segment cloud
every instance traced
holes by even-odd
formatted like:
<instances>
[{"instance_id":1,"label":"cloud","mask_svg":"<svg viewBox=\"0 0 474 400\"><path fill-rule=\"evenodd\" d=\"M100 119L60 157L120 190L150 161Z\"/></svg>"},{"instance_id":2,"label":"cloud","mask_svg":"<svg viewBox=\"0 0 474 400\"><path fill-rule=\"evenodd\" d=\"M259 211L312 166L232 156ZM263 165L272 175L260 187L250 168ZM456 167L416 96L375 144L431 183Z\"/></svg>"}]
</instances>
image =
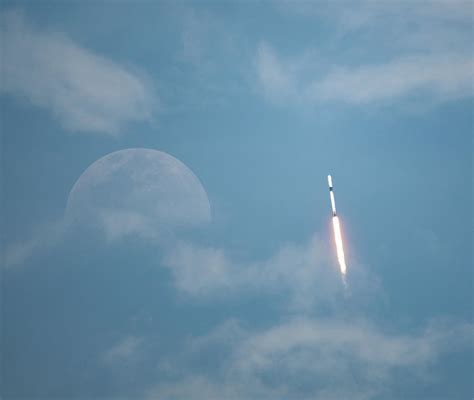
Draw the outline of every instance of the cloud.
<instances>
[{"instance_id":1,"label":"cloud","mask_svg":"<svg viewBox=\"0 0 474 400\"><path fill-rule=\"evenodd\" d=\"M285 54L264 41L257 49L255 74L263 95L274 103L304 105L316 105L327 102L341 102L358 105L400 101L410 96L421 96L435 103L468 97L472 95L474 76L474 59L472 55L472 4L464 1L400 2L377 2L362 0L355 5L336 2L320 2L316 3L276 1L276 8L284 17L286 22L305 24L311 23L320 25L325 38L316 43L310 38L293 54Z\"/></svg>"},{"instance_id":2,"label":"cloud","mask_svg":"<svg viewBox=\"0 0 474 400\"><path fill-rule=\"evenodd\" d=\"M322 242L315 236L303 245L285 244L266 260L247 263L235 261L226 253L224 249L200 246L186 242L181 242L165 255L163 264L171 270L177 289L186 295L197 298L210 299L217 297L239 295L243 292L263 292L270 293L274 292L290 294L295 307L309 307L313 302L315 297L329 299L341 289L339 278L335 269L331 269L331 264L325 254L329 253Z\"/></svg>"},{"instance_id":3,"label":"cloud","mask_svg":"<svg viewBox=\"0 0 474 400\"><path fill-rule=\"evenodd\" d=\"M18 268L22 266L27 266L27 261L36 256L62 245L72 238L76 230L86 229L81 234L95 235L100 234L97 238L105 239L109 245L115 242L119 242L125 238L129 239L135 237L147 240L158 240L159 238L155 229L149 224L148 219L140 214L129 211L109 209L102 209L97 214L96 225L86 226L80 226L72 219L66 215L56 220L50 220L36 227L27 237L6 243L4 248L3 267L6 269Z\"/></svg>"},{"instance_id":4,"label":"cloud","mask_svg":"<svg viewBox=\"0 0 474 400\"><path fill-rule=\"evenodd\" d=\"M27 239L5 244L3 259L3 267L7 269L20 266L21 265L34 254L50 249L61 242L68 228L68 224L64 219L58 220L43 224Z\"/></svg>"},{"instance_id":5,"label":"cloud","mask_svg":"<svg viewBox=\"0 0 474 400\"><path fill-rule=\"evenodd\" d=\"M223 37L215 35L218 28L216 19L207 14L201 13L198 14L195 10L184 10L183 15L181 38L180 44L181 48L180 55L183 61L188 62L197 68L202 67L208 67L209 58L213 56L210 44L215 44Z\"/></svg>"},{"instance_id":6,"label":"cloud","mask_svg":"<svg viewBox=\"0 0 474 400\"><path fill-rule=\"evenodd\" d=\"M405 366L425 362L433 357L432 342L438 338L431 333L426 337L402 337L384 335L375 328L365 322L353 321L349 324L341 321L323 321L300 319L283 324L255 336L246 341L239 351L238 360L241 369L246 369L264 370L275 364L275 358L279 363L286 364L283 357L304 356L299 349L304 348L309 352L319 351L318 364L306 367L317 371L327 369L327 365L335 361L336 353L358 359L364 364L375 367L371 374L382 374L381 368L388 368L394 366ZM332 372L337 374L337 369Z\"/></svg>"},{"instance_id":7,"label":"cloud","mask_svg":"<svg viewBox=\"0 0 474 400\"><path fill-rule=\"evenodd\" d=\"M393 34L404 36L410 36L413 31L428 31L435 33L447 26L459 31L460 24L468 25L471 23L472 5L469 1L461 0L438 0L426 2L376 2L369 0L360 0L356 3L344 2L299 2L282 0L275 3L278 11L286 16L295 16L306 19L319 19L330 22L334 30L339 37L343 35L359 33L363 30L371 30L377 27L377 33L382 35L384 39ZM412 24L416 20L419 24ZM424 24L419 23L424 20Z\"/></svg>"},{"instance_id":8,"label":"cloud","mask_svg":"<svg viewBox=\"0 0 474 400\"><path fill-rule=\"evenodd\" d=\"M111 242L126 237L136 236L137 235L146 238L156 238L157 234L156 229L148 222L148 218L137 212L126 210L101 209L98 214L100 226L103 230L108 241Z\"/></svg>"},{"instance_id":9,"label":"cloud","mask_svg":"<svg viewBox=\"0 0 474 400\"><path fill-rule=\"evenodd\" d=\"M439 56L416 56L397 59L385 64L375 65L367 65L349 68L334 68L326 77L311 83L308 92L309 97L319 100L340 100L355 104L367 103L406 96L419 92L425 92L439 99L447 100L471 96L473 87L474 60L471 56L466 57L454 54Z\"/></svg>"},{"instance_id":10,"label":"cloud","mask_svg":"<svg viewBox=\"0 0 474 400\"><path fill-rule=\"evenodd\" d=\"M211 222L211 208L205 189L191 170L179 160L164 152L143 148L122 150L105 155L90 165L80 176L70 191L64 216L60 220L47 222L28 239L7 244L6 266L20 265L35 252L58 244L68 234L82 230L89 235L97 233L106 239L109 243L136 238L150 242L154 245L164 246L169 242L174 242L177 235L184 232L188 233Z\"/></svg>"},{"instance_id":11,"label":"cloud","mask_svg":"<svg viewBox=\"0 0 474 400\"><path fill-rule=\"evenodd\" d=\"M315 234L303 244L283 243L277 251L266 260L247 262L241 262L234 260L221 248L207 247L181 241L170 250L166 252L162 264L171 270L177 290L184 295L204 301L222 297L231 298L244 293L283 296L291 309L300 310L309 310L316 304L330 306L337 302L343 295L343 288L338 269L329 257L329 245ZM350 266L350 278L354 296L360 296L360 301L366 293L374 293L379 289L375 279L369 278L364 268L355 263Z\"/></svg>"},{"instance_id":12,"label":"cloud","mask_svg":"<svg viewBox=\"0 0 474 400\"><path fill-rule=\"evenodd\" d=\"M103 354L103 361L107 364L111 366L115 366L119 364L129 363L135 361L138 356L143 339L135 336L127 336L122 338L110 348Z\"/></svg>"},{"instance_id":13,"label":"cloud","mask_svg":"<svg viewBox=\"0 0 474 400\"><path fill-rule=\"evenodd\" d=\"M348 398L352 392L362 398L372 398L383 390L386 385L392 382L393 371L401 369L422 379L428 367L434 363L440 355L447 351L451 351L454 344L469 347L469 338L474 331L471 325L431 326L419 334L388 334L378 327L365 321L321 320L300 319L288 322L252 336L244 341L234 356L237 369L262 380L283 374L273 384L290 394L306 386L307 398L316 394L316 398Z\"/></svg>"},{"instance_id":14,"label":"cloud","mask_svg":"<svg viewBox=\"0 0 474 400\"><path fill-rule=\"evenodd\" d=\"M257 73L259 81L265 96L272 101L279 102L285 101L283 98L294 95L295 85L295 78L291 72L280 62L271 47L267 43L262 42L257 51Z\"/></svg>"},{"instance_id":15,"label":"cloud","mask_svg":"<svg viewBox=\"0 0 474 400\"><path fill-rule=\"evenodd\" d=\"M295 60L282 60L267 43L262 43L257 52L257 75L259 84L265 97L276 103L306 103L315 104L330 101L340 101L353 104L365 104L383 101L393 101L407 96L419 94L428 94L439 101L446 101L471 96L473 87L474 57L455 54L425 54L397 57L386 63L374 64L365 64L357 66L328 66L326 74L319 72L315 74L309 72L301 73L293 67ZM315 64L315 60L307 60L308 63Z\"/></svg>"},{"instance_id":16,"label":"cloud","mask_svg":"<svg viewBox=\"0 0 474 400\"><path fill-rule=\"evenodd\" d=\"M162 85L160 95L164 100L166 111L172 114L193 111L234 107L234 103L249 93L251 82L250 75L252 71L253 53L253 46L254 40L250 40L240 32L240 27L236 26L218 11L195 6L187 1L186 3L174 3L173 7L177 30L176 41L171 54L163 65L163 75L169 84Z\"/></svg>"},{"instance_id":17,"label":"cloud","mask_svg":"<svg viewBox=\"0 0 474 400\"><path fill-rule=\"evenodd\" d=\"M126 69L112 61L80 46L62 34L39 30L29 25L19 13L5 12L1 19L2 49L2 81L1 92L25 99L37 106L49 110L60 122L65 129L72 131L117 135L128 122L151 120L158 100L150 88L150 82L142 76Z\"/></svg>"},{"instance_id":18,"label":"cloud","mask_svg":"<svg viewBox=\"0 0 474 400\"><path fill-rule=\"evenodd\" d=\"M472 351L471 337L474 332L473 324L433 321L419 332L410 334L392 333L363 319L322 319L296 318L267 328L251 331L244 329L234 321L225 323L204 337L199 337L189 342L175 362L175 370L182 373L171 382L167 380L155 385L147 391L147 398L176 399L186 397L197 399L205 398L209 400L222 398L231 399L339 399L343 398L366 399L379 398L382 393L391 393L391 385L409 383L415 379L418 387L429 382L431 372L447 353L461 349ZM204 372L193 367L193 358L199 359L199 352L201 357L221 354L216 370Z\"/></svg>"}]
</instances>

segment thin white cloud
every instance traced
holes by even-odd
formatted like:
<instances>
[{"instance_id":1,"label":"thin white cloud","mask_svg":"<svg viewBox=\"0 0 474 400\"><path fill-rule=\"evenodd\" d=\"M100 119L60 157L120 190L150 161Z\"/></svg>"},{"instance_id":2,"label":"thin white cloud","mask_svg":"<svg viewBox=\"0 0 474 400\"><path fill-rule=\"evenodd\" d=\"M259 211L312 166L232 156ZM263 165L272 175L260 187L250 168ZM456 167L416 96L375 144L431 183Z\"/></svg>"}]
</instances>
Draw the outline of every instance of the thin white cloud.
<instances>
[{"instance_id":1,"label":"thin white cloud","mask_svg":"<svg viewBox=\"0 0 474 400\"><path fill-rule=\"evenodd\" d=\"M213 38L216 41L220 39L212 30L216 30L216 20L212 18L207 14L200 13L200 15L193 10L185 10L183 19L181 37L181 48L180 55L183 60L193 65L197 68L207 66L202 64L207 64L212 53L209 45Z\"/></svg>"},{"instance_id":2,"label":"thin white cloud","mask_svg":"<svg viewBox=\"0 0 474 400\"><path fill-rule=\"evenodd\" d=\"M157 230L148 222L149 218L137 212L126 210L103 209L98 212L99 220L99 225L105 234L107 240L110 242L126 237L141 236L139 237L154 239L152 238L157 238Z\"/></svg>"},{"instance_id":3,"label":"thin white cloud","mask_svg":"<svg viewBox=\"0 0 474 400\"><path fill-rule=\"evenodd\" d=\"M350 1L334 2L330 1L312 2L299 2L288 0L276 1L277 9L286 16L290 15L308 19L322 19L330 22L338 35L361 32L360 30L378 28L378 33L389 36L390 32L410 35L413 30L429 30L434 33L443 25L448 25L452 24L455 29L459 29L459 24L472 24L473 3L465 0L434 0L410 2L378 2L370 0L360 0L355 3ZM398 31L403 27L405 32Z\"/></svg>"},{"instance_id":4,"label":"thin white cloud","mask_svg":"<svg viewBox=\"0 0 474 400\"><path fill-rule=\"evenodd\" d=\"M375 65L368 65L352 68L335 68L325 77L318 81L313 82L308 89L308 94L310 98L321 100L340 100L350 103L368 103L382 100L393 99L413 94L422 91L441 100L447 100L465 97L472 95L473 83L474 59L470 56L453 55L429 56L424 55L397 59L385 64Z\"/></svg>"},{"instance_id":5,"label":"thin white cloud","mask_svg":"<svg viewBox=\"0 0 474 400\"><path fill-rule=\"evenodd\" d=\"M353 393L361 398L373 398L392 382L392 372L397 368L407 371L422 380L430 366L443 354L450 351L456 346L469 347L473 331L472 325L455 325L431 324L425 331L418 334L388 334L378 327L364 321L320 320L301 319L288 322L251 336L244 341L234 355L235 369L264 379L275 374L282 374L283 380L273 383L286 392L293 393L306 384L312 398L348 398Z\"/></svg>"},{"instance_id":6,"label":"thin white cloud","mask_svg":"<svg viewBox=\"0 0 474 400\"><path fill-rule=\"evenodd\" d=\"M225 323L207 335L190 341L179 356L170 362L180 374L174 381L161 381L147 391L147 398L177 399L185 397L213 399L280 399L297 398L319 400L350 398L364 400L378 398L382 393L391 393L391 385L395 383L395 379L417 379L420 386L429 381L431 374L444 355L460 349L472 351L471 339L474 332L472 324L433 321L421 332L409 334L391 333L363 319L320 319L298 318L259 331L247 331L233 321ZM219 354L218 370L206 373L189 367L193 358L201 359L207 355Z\"/></svg>"},{"instance_id":7,"label":"thin white cloud","mask_svg":"<svg viewBox=\"0 0 474 400\"><path fill-rule=\"evenodd\" d=\"M49 110L60 122L65 129L77 132L90 132L116 135L122 130L125 124L130 122L151 120L157 101L148 81L142 76L125 68L110 60L78 45L62 34L38 30L31 26L18 13L6 12L1 15L2 54L2 78L1 93L13 95L27 100L36 106Z\"/></svg>"},{"instance_id":8,"label":"thin white cloud","mask_svg":"<svg viewBox=\"0 0 474 400\"><path fill-rule=\"evenodd\" d=\"M27 265L27 261L62 244L78 225L74 221L66 215L57 220L51 220L40 225L25 238L7 242L5 246L3 257L3 268L7 269L18 268ZM100 232L101 236L110 244L121 240L125 238L129 239L135 237L146 240L159 240L156 227L151 226L146 217L138 213L132 211L109 209L104 208L97 212L95 216L94 224L88 225L89 233L95 233ZM165 236L163 228L160 232L161 236Z\"/></svg>"},{"instance_id":9,"label":"thin white cloud","mask_svg":"<svg viewBox=\"0 0 474 400\"><path fill-rule=\"evenodd\" d=\"M3 268L8 269L17 268L27 265L28 260L62 244L67 238L77 227L77 223L66 215L57 220L51 220L40 225L27 237L6 243L3 258ZM151 226L147 218L139 213L134 213L133 211L109 209L104 208L97 213L95 223L87 226L90 234L99 232L109 244L127 238L137 237L141 239L157 241L162 238L157 233L156 227ZM164 237L164 229L159 233Z\"/></svg>"},{"instance_id":10,"label":"thin white cloud","mask_svg":"<svg viewBox=\"0 0 474 400\"><path fill-rule=\"evenodd\" d=\"M256 62L258 78L265 96L272 101L279 103L284 102L288 96L293 96L296 88L293 75L288 68L283 65L278 59L273 50L267 43L262 42L259 47L257 53L257 62Z\"/></svg>"},{"instance_id":11,"label":"thin white cloud","mask_svg":"<svg viewBox=\"0 0 474 400\"><path fill-rule=\"evenodd\" d=\"M143 339L135 336L127 336L122 338L117 342L102 355L103 362L109 365L114 366L118 364L122 364L131 362L136 360L139 354L140 347L143 343Z\"/></svg>"},{"instance_id":12,"label":"thin white cloud","mask_svg":"<svg viewBox=\"0 0 474 400\"><path fill-rule=\"evenodd\" d=\"M259 48L257 54L257 77L265 97L276 103L289 103L294 102L298 104L308 103L312 104L330 101L340 101L353 104L365 104L383 101L391 101L411 95L426 94L439 102L471 96L473 92L474 68L474 59L471 55L447 54L422 54L395 58L388 62L376 64L365 64L357 66L328 66L326 73L300 73L292 68L294 60L284 60L265 42ZM309 59L307 63L315 63Z\"/></svg>"},{"instance_id":13,"label":"thin white cloud","mask_svg":"<svg viewBox=\"0 0 474 400\"><path fill-rule=\"evenodd\" d=\"M20 240L10 243L5 244L3 256L3 268L8 269L20 266L33 255L47 250L61 242L67 230L67 222L62 219L56 221L52 221L44 224L35 231L28 239Z\"/></svg>"},{"instance_id":14,"label":"thin white cloud","mask_svg":"<svg viewBox=\"0 0 474 400\"><path fill-rule=\"evenodd\" d=\"M319 50L318 57L304 57L286 54L274 49L267 42L259 46L256 53L256 76L263 95L274 102L301 106L307 104L314 105L329 101L356 104L371 104L398 101L410 96L421 96L433 103L448 101L471 96L473 92L474 70L474 59L472 49L472 3L467 1L389 2L378 2L363 0L356 3L322 2L316 3L277 1L277 8L289 21L320 24L325 27L325 38L316 43L308 36L307 45L299 48L300 54L308 53L311 48ZM300 65L295 69L295 63Z\"/></svg>"},{"instance_id":15,"label":"thin white cloud","mask_svg":"<svg viewBox=\"0 0 474 400\"><path fill-rule=\"evenodd\" d=\"M281 245L277 251L266 260L245 263L233 260L224 249L200 246L186 242L180 242L171 251L167 251L162 264L170 269L177 289L184 295L204 301L225 297L230 298L247 293L273 295L284 295L290 308L296 310L309 310L316 304L330 306L343 296L343 288L339 271L329 257L331 253L326 242L320 239L316 234L311 239L301 244L286 243ZM379 289L376 281L366 275L364 267L352 263L349 279L353 282L353 293L363 297L363 292L375 292Z\"/></svg>"},{"instance_id":16,"label":"thin white cloud","mask_svg":"<svg viewBox=\"0 0 474 400\"><path fill-rule=\"evenodd\" d=\"M70 192L64 216L60 220L46 222L28 238L7 243L5 263L8 268L21 264L37 252L56 245L68 234L72 233L76 229L84 229L90 234L100 233L109 243L133 238L150 241L155 245L163 246L170 241L174 242L174 237L180 232L203 226L211 221L211 209L207 194L199 180L189 168L180 161L165 153L149 149L126 149L103 156L86 169L76 182Z\"/></svg>"}]
</instances>

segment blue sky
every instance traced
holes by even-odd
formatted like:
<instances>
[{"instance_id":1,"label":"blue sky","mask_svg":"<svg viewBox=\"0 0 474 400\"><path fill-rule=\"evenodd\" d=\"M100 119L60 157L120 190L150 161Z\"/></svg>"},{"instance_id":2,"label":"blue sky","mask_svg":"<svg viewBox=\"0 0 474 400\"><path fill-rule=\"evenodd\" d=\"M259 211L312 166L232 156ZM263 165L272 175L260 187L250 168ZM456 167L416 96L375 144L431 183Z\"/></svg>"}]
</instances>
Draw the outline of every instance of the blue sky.
<instances>
[{"instance_id":1,"label":"blue sky","mask_svg":"<svg viewBox=\"0 0 474 400\"><path fill-rule=\"evenodd\" d=\"M1 6L2 72L0 103L2 122L1 170L2 226L2 396L6 399L376 399L464 399L473 398L472 175L473 11L471 2L444 1L392 2L86 2L2 2ZM332 173L348 263L347 289L341 284L332 235L326 175Z\"/></svg>"}]
</instances>

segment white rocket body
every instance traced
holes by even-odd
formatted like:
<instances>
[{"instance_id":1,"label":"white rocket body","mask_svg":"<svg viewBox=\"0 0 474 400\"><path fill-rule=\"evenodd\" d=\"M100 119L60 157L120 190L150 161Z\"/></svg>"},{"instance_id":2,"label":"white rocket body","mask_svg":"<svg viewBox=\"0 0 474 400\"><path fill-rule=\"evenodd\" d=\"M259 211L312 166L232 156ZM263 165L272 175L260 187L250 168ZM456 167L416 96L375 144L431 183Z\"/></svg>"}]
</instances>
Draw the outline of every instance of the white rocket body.
<instances>
[{"instance_id":1,"label":"white rocket body","mask_svg":"<svg viewBox=\"0 0 474 400\"><path fill-rule=\"evenodd\" d=\"M331 175L328 175L328 182L330 194L331 206L332 211L332 215L335 216L337 215L336 211L335 200L333 190L332 178Z\"/></svg>"}]
</instances>

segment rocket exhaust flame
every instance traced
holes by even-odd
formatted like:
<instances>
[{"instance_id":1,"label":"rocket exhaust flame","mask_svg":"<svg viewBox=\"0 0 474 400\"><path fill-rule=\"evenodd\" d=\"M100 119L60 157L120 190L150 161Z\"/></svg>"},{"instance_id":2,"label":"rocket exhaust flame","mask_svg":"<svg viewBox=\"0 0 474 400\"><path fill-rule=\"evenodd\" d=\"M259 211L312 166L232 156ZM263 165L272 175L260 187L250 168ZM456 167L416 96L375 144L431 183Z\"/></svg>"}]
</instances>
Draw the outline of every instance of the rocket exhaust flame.
<instances>
[{"instance_id":1,"label":"rocket exhaust flame","mask_svg":"<svg viewBox=\"0 0 474 400\"><path fill-rule=\"evenodd\" d=\"M332 179L330 175L328 175L328 183L329 187L331 204L332 214L332 218L334 233L335 245L336 243L337 256L343 281L346 286L346 280L345 280L347 269L344 252L340 224L339 219L336 212L335 199L333 189Z\"/></svg>"},{"instance_id":2,"label":"rocket exhaust flame","mask_svg":"<svg viewBox=\"0 0 474 400\"><path fill-rule=\"evenodd\" d=\"M335 242L336 244L337 256L340 267L341 272L344 276L346 273L347 269L345 260L345 256L343 246L341 231L340 226L339 219L336 215L333 218L333 223Z\"/></svg>"}]
</instances>

